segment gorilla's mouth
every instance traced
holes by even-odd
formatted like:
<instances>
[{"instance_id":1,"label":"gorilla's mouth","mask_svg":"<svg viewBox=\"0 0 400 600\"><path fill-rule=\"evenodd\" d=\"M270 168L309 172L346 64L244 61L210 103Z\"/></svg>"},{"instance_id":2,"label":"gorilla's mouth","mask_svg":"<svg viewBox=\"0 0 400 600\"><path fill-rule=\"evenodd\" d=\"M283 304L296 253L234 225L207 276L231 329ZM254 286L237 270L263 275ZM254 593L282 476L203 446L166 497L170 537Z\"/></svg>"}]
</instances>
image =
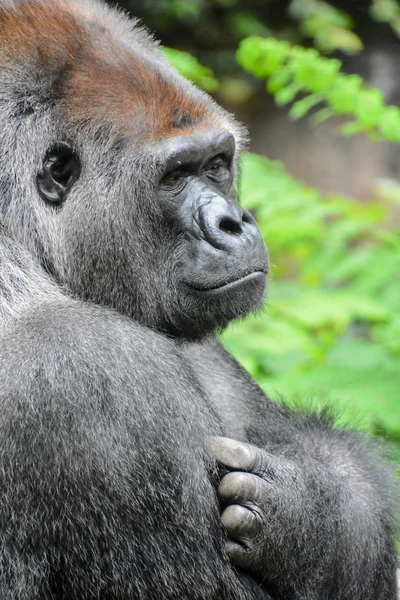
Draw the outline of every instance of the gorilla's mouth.
<instances>
[{"instance_id":1,"label":"gorilla's mouth","mask_svg":"<svg viewBox=\"0 0 400 600\"><path fill-rule=\"evenodd\" d=\"M188 286L198 293L211 295L236 289L236 288L253 283L258 285L262 284L265 286L267 272L262 270L257 270L238 278L232 280L224 281L216 285L210 286L196 286L192 284Z\"/></svg>"}]
</instances>

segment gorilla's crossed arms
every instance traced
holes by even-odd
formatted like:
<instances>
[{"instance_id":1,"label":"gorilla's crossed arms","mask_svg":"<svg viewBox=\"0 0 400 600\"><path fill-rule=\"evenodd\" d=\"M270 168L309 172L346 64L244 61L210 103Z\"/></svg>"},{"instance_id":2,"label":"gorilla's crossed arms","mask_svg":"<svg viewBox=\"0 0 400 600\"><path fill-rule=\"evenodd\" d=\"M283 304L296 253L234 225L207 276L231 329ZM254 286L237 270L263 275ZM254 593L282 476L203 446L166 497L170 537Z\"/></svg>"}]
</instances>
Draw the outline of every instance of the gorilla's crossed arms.
<instances>
[{"instance_id":1,"label":"gorilla's crossed arms","mask_svg":"<svg viewBox=\"0 0 400 600\"><path fill-rule=\"evenodd\" d=\"M261 303L268 269L267 253L253 217L237 203L235 187L239 150L246 135L224 111L166 64L150 37L133 22L93 0L0 0L0 600L395 600L396 570L391 476L361 434L334 429L328 417L297 413L273 403L217 342L214 333Z\"/></svg>"}]
</instances>

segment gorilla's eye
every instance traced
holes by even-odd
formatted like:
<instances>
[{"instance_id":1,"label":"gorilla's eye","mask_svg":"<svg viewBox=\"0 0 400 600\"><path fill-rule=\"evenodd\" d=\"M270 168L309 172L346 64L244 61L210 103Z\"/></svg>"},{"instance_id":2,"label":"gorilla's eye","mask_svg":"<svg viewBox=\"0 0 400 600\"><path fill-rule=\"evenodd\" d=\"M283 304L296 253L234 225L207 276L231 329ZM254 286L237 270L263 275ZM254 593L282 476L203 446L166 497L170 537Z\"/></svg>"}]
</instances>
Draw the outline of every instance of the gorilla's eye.
<instances>
[{"instance_id":1,"label":"gorilla's eye","mask_svg":"<svg viewBox=\"0 0 400 600\"><path fill-rule=\"evenodd\" d=\"M179 171L175 171L163 177L163 181L166 182L174 182L178 181L181 177L182 175Z\"/></svg>"},{"instance_id":2,"label":"gorilla's eye","mask_svg":"<svg viewBox=\"0 0 400 600\"><path fill-rule=\"evenodd\" d=\"M168 189L168 188L173 187L175 190L177 185L183 185L187 177L190 173L190 169L187 167L180 167L174 170L167 173L163 176L161 181L161 185Z\"/></svg>"},{"instance_id":3,"label":"gorilla's eye","mask_svg":"<svg viewBox=\"0 0 400 600\"><path fill-rule=\"evenodd\" d=\"M79 177L81 172L81 163L79 157L69 144L65 143L59 143L48 150L45 157L42 171L37 174L37 186L41 197L48 202L60 204L64 201L72 187Z\"/></svg>"},{"instance_id":4,"label":"gorilla's eye","mask_svg":"<svg viewBox=\"0 0 400 600\"><path fill-rule=\"evenodd\" d=\"M207 177L217 182L224 180L228 178L230 173L229 168L229 162L226 156L222 154L216 156L205 166L204 171Z\"/></svg>"}]
</instances>

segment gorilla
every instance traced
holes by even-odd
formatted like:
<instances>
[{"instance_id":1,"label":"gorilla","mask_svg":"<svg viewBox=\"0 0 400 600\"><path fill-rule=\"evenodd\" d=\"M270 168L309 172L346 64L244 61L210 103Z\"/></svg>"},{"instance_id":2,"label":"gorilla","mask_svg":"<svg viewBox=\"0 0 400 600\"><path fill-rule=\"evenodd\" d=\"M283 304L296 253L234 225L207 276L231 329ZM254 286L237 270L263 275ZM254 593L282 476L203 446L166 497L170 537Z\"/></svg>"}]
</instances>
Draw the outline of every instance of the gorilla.
<instances>
[{"instance_id":1,"label":"gorilla","mask_svg":"<svg viewBox=\"0 0 400 600\"><path fill-rule=\"evenodd\" d=\"M0 600L394 600L396 596L396 564L394 516L395 487L390 470L360 433L335 429L330 416L293 411L273 402L221 346L214 335L230 322L256 308L263 298L269 260L254 219L237 201L238 151L247 142L244 130L223 110L165 63L150 35L125 16L95 0L0 0Z\"/></svg>"}]
</instances>

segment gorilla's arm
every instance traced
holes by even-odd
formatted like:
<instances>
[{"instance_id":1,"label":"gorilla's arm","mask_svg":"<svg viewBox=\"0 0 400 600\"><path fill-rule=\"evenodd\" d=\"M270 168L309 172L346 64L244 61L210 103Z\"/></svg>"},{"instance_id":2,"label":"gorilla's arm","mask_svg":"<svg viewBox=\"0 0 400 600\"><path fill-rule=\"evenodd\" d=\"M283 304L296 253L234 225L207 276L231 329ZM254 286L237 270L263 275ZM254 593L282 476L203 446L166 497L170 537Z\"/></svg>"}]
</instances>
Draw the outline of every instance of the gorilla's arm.
<instances>
[{"instance_id":1,"label":"gorilla's arm","mask_svg":"<svg viewBox=\"0 0 400 600\"><path fill-rule=\"evenodd\" d=\"M228 550L235 565L258 575L275 597L302 599L321 598L340 600L394 600L396 596L396 555L394 537L393 510L394 482L384 463L377 456L371 443L360 432L336 430L330 417L296 412L276 404L268 398L251 378L217 342L210 341L200 345L187 346L184 350L211 393L215 388L214 400L225 423L225 435L231 439L215 439L213 446L215 455L224 469L220 490L223 523L229 536ZM240 418L242 427L236 426Z\"/></svg>"},{"instance_id":2,"label":"gorilla's arm","mask_svg":"<svg viewBox=\"0 0 400 600\"><path fill-rule=\"evenodd\" d=\"M0 597L5 600L45 600L56 598L140 598L174 599L199 598L251 599L268 597L258 589L249 595L223 555L217 500L207 468L209 462L205 441L210 431L218 432L219 428L200 406L198 385L186 373L172 344L167 339L109 311L84 306L66 299L53 300L36 307L34 298L29 312L3 326L0 342L0 537Z\"/></svg>"}]
</instances>

